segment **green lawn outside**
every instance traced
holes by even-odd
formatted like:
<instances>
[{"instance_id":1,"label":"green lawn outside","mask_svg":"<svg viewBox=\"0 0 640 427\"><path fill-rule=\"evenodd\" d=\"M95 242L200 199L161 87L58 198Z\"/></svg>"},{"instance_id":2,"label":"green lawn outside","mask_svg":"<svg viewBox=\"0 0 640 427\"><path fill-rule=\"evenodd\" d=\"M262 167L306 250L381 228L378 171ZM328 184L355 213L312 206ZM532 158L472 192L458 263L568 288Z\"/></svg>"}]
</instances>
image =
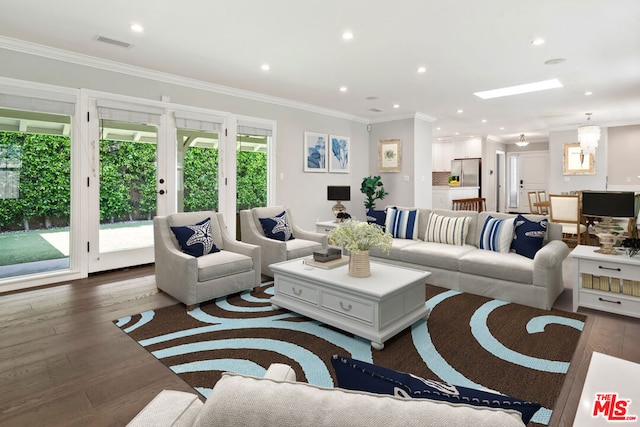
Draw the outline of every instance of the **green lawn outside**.
<instances>
[{"instance_id":1,"label":"green lawn outside","mask_svg":"<svg viewBox=\"0 0 640 427\"><path fill-rule=\"evenodd\" d=\"M42 231L29 231L27 232L20 232L0 233L0 266L61 258L66 256L47 242L41 235Z\"/></svg>"},{"instance_id":2,"label":"green lawn outside","mask_svg":"<svg viewBox=\"0 0 640 427\"><path fill-rule=\"evenodd\" d=\"M19 264L31 262L48 260L62 258L66 256L41 237L42 234L69 231L69 227L46 230L37 230L13 232L0 232L0 266ZM99 225L101 229L129 228L144 225L152 224L152 221L134 221L134 222L103 224Z\"/></svg>"}]
</instances>

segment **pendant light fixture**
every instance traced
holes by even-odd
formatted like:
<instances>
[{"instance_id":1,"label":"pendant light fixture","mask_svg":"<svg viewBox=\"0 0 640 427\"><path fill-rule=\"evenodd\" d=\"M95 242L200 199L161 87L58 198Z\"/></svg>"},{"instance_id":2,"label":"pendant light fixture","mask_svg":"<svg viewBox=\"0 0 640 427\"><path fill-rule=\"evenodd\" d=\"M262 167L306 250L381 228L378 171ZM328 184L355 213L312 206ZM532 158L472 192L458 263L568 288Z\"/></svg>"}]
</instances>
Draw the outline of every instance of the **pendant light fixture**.
<instances>
[{"instance_id":1,"label":"pendant light fixture","mask_svg":"<svg viewBox=\"0 0 640 427\"><path fill-rule=\"evenodd\" d=\"M518 142L516 142L516 145L520 147L523 147L528 145L529 143L525 140L525 136L524 134L520 134L520 138Z\"/></svg>"},{"instance_id":2,"label":"pendant light fixture","mask_svg":"<svg viewBox=\"0 0 640 427\"><path fill-rule=\"evenodd\" d=\"M596 149L598 146L598 142L600 138L601 132L600 127L596 125L591 125L590 120L592 113L585 113L587 116L587 124L582 126L578 127L578 139L582 152L586 154L594 154Z\"/></svg>"}]
</instances>

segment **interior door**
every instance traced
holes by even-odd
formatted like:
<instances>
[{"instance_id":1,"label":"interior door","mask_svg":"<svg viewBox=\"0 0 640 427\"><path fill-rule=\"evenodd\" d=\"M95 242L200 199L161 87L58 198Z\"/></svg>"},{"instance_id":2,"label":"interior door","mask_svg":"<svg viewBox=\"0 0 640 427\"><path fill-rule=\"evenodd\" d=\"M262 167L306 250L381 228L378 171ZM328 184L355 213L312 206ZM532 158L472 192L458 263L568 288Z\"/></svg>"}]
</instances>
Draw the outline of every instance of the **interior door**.
<instances>
[{"instance_id":1,"label":"interior door","mask_svg":"<svg viewBox=\"0 0 640 427\"><path fill-rule=\"evenodd\" d=\"M515 209L519 212L528 213L530 210L527 193L533 191L547 190L548 184L548 152L532 152L526 153L509 154L510 158L509 164L511 168L509 181L512 188L510 188L510 207ZM517 200L513 200L513 195L517 195Z\"/></svg>"}]
</instances>

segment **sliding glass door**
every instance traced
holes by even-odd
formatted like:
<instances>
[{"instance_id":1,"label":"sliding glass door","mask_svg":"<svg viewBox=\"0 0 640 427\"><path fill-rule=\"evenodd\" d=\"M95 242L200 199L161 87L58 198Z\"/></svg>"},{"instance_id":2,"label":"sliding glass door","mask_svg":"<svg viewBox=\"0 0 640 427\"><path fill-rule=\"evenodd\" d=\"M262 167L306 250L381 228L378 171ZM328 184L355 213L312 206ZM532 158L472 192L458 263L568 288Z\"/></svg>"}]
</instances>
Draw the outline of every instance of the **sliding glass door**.
<instances>
[{"instance_id":1,"label":"sliding glass door","mask_svg":"<svg viewBox=\"0 0 640 427\"><path fill-rule=\"evenodd\" d=\"M0 285L27 281L37 285L51 283L59 277L83 278L89 273L145 264L154 262L152 220L154 216L184 211L213 210L223 213L229 233L236 234L238 210L272 204L271 175L275 122L199 108L133 98L87 90L64 90L52 87L40 88L26 83L17 87L0 84Z\"/></svg>"},{"instance_id":2,"label":"sliding glass door","mask_svg":"<svg viewBox=\"0 0 640 427\"><path fill-rule=\"evenodd\" d=\"M271 130L259 128L239 124L236 140L236 208L238 212L243 209L261 206L267 206L268 174L268 149L271 139Z\"/></svg>"},{"instance_id":3,"label":"sliding glass door","mask_svg":"<svg viewBox=\"0 0 640 427\"><path fill-rule=\"evenodd\" d=\"M71 182L71 116L39 112L0 108L0 279L70 269ZM37 108L38 102L29 103ZM69 113L73 109L69 103Z\"/></svg>"},{"instance_id":4,"label":"sliding glass door","mask_svg":"<svg viewBox=\"0 0 640 427\"><path fill-rule=\"evenodd\" d=\"M177 212L190 212L208 210L219 211L219 191L220 131L222 127L222 119L211 116L177 111L173 114L175 118L176 136L177 199Z\"/></svg>"},{"instance_id":5,"label":"sliding glass door","mask_svg":"<svg viewBox=\"0 0 640 427\"><path fill-rule=\"evenodd\" d=\"M91 191L89 240L87 246L89 257L89 272L101 271L133 265L137 265L154 262L152 218L158 213L158 198L166 192L157 190L165 180L159 173L158 166L159 128L161 124L162 111L139 106L97 101L98 116L94 123L94 129L97 133L97 144L89 143L94 164L88 180Z\"/></svg>"},{"instance_id":6,"label":"sliding glass door","mask_svg":"<svg viewBox=\"0 0 640 427\"><path fill-rule=\"evenodd\" d=\"M272 194L270 183L271 153L273 149L273 123L261 121L249 118L240 118L237 122L234 156L235 160L234 168L235 196L235 230L238 241L242 239L239 215L241 210L262 206L268 206L271 201Z\"/></svg>"}]
</instances>

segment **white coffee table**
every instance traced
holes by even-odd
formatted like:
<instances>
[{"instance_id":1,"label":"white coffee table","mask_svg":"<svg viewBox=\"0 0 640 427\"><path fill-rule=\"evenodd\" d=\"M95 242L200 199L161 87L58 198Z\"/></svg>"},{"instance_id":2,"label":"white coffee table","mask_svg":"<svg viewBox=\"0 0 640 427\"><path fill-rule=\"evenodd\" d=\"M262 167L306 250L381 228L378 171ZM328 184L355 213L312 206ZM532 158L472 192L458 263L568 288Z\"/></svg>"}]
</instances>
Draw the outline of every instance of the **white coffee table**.
<instances>
[{"instance_id":1,"label":"white coffee table","mask_svg":"<svg viewBox=\"0 0 640 427\"><path fill-rule=\"evenodd\" d=\"M640 369L640 364L599 353L593 352L573 425L575 427L623 425L635 426L640 425ZM610 412L607 408L609 402L613 403L612 407L616 407L614 401L618 402L616 410Z\"/></svg>"},{"instance_id":2,"label":"white coffee table","mask_svg":"<svg viewBox=\"0 0 640 427\"><path fill-rule=\"evenodd\" d=\"M348 275L348 264L332 269L324 269L307 266L301 258L280 263L269 265L274 273L274 296L270 299L275 309L282 307L370 340L373 348L379 350L384 349L384 342L420 319L428 316L429 311L425 304L426 290L425 285L429 272L379 263L371 262L371 276L366 278L355 278Z\"/></svg>"}]
</instances>

